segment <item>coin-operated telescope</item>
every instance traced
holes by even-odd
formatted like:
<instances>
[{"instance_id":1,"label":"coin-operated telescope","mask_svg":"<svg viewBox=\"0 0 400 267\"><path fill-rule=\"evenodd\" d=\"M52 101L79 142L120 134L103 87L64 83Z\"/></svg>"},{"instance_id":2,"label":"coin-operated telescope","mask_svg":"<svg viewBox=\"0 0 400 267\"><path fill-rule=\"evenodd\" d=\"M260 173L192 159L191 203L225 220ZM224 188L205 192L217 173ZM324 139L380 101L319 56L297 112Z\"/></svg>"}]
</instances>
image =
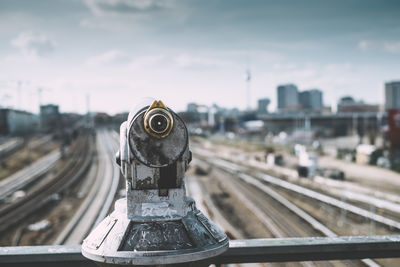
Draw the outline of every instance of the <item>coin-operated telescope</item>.
<instances>
[{"instance_id":1,"label":"coin-operated telescope","mask_svg":"<svg viewBox=\"0 0 400 267\"><path fill-rule=\"evenodd\" d=\"M194 200L186 195L185 191L184 174L191 160L191 153L188 146L188 134L185 124L181 118L160 101L153 101L152 103L142 104L130 112L128 120L122 123L120 129L120 149L117 154L117 161L126 180L126 187L127 197L116 202L114 211L101 222L89 235L82 244L82 252L84 256L103 265L117 264L122 265L147 265L162 266L171 264L173 266L208 266L209 259L225 251L228 247L228 239L225 233L196 208Z\"/></svg>"}]
</instances>

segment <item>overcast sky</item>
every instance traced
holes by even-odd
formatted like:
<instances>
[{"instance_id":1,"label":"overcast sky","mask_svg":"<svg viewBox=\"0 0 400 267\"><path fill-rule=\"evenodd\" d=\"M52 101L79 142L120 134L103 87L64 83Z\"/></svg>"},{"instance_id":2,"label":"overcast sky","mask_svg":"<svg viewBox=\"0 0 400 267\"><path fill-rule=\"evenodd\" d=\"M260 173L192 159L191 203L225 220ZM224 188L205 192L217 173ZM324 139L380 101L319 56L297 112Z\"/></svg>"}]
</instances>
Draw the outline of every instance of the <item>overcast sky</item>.
<instances>
[{"instance_id":1,"label":"overcast sky","mask_svg":"<svg viewBox=\"0 0 400 267\"><path fill-rule=\"evenodd\" d=\"M58 0L36 1L0 0L0 105L17 107L37 112L39 100L38 88L42 88L41 103L58 103L62 111L86 112L86 96L90 95L90 110L105 111L112 114L130 109L138 99L148 96L163 100L169 106L176 110L184 110L188 102L246 108L246 68L251 70L251 101L254 108L258 98L268 97L272 100L271 111L276 107L276 88L278 84L295 83L300 90L318 88L324 92L325 105L333 105L342 95L350 95L370 103L382 103L384 81L400 80L400 1L368 1L364 0L324 1L240 1L230 0L220 1L86 0Z\"/></svg>"}]
</instances>

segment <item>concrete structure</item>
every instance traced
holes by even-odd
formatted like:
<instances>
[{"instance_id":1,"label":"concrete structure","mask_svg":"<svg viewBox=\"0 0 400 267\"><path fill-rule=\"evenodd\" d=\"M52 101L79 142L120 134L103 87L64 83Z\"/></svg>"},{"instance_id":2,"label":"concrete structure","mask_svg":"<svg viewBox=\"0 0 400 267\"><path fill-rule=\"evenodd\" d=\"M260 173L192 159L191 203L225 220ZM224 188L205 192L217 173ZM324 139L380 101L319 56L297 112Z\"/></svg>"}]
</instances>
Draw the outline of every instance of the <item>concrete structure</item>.
<instances>
[{"instance_id":1,"label":"concrete structure","mask_svg":"<svg viewBox=\"0 0 400 267\"><path fill-rule=\"evenodd\" d=\"M277 88L278 108L279 111L284 112L291 111L295 111L299 108L299 104L298 89L296 85L292 84L287 84L285 85L279 85Z\"/></svg>"},{"instance_id":2,"label":"concrete structure","mask_svg":"<svg viewBox=\"0 0 400 267\"><path fill-rule=\"evenodd\" d=\"M23 135L32 133L36 131L37 125L37 120L33 114L25 111L9 109L8 107L4 109L0 109L0 135Z\"/></svg>"},{"instance_id":3,"label":"concrete structure","mask_svg":"<svg viewBox=\"0 0 400 267\"><path fill-rule=\"evenodd\" d=\"M346 96L341 98L338 104L337 108L337 112L340 113L354 113L375 112L379 112L380 110L380 106L376 104L368 104L361 101L355 101L351 96Z\"/></svg>"},{"instance_id":4,"label":"concrete structure","mask_svg":"<svg viewBox=\"0 0 400 267\"><path fill-rule=\"evenodd\" d=\"M40 108L40 126L42 130L48 131L53 130L59 127L60 121L60 116L59 109L58 105L50 104L46 105L41 105Z\"/></svg>"},{"instance_id":5,"label":"concrete structure","mask_svg":"<svg viewBox=\"0 0 400 267\"><path fill-rule=\"evenodd\" d=\"M314 110L321 110L323 107L323 94L321 90L316 89L312 89L310 90L306 90L299 93L299 102L301 106L303 109Z\"/></svg>"},{"instance_id":6,"label":"concrete structure","mask_svg":"<svg viewBox=\"0 0 400 267\"><path fill-rule=\"evenodd\" d=\"M263 120L265 124L265 128L274 133L278 133L282 131L289 133L293 133L294 131L304 129L306 125L313 131L317 132L323 136L344 136L354 134L359 128L367 130L372 129L377 129L388 120L385 113L375 112L361 112L359 113L349 113L327 114L314 113L308 114L303 114L299 113L293 114L288 113L274 114L266 114L259 117L259 119Z\"/></svg>"},{"instance_id":7,"label":"concrete structure","mask_svg":"<svg viewBox=\"0 0 400 267\"><path fill-rule=\"evenodd\" d=\"M394 82L389 82L385 83L385 110L392 109L400 109L400 81L392 81Z\"/></svg>"},{"instance_id":8,"label":"concrete structure","mask_svg":"<svg viewBox=\"0 0 400 267\"><path fill-rule=\"evenodd\" d=\"M262 98L264 99L259 99L258 101L257 114L264 114L268 113L268 107L270 103L270 99L268 98Z\"/></svg>"},{"instance_id":9,"label":"concrete structure","mask_svg":"<svg viewBox=\"0 0 400 267\"><path fill-rule=\"evenodd\" d=\"M360 164L371 164L371 157L374 152L375 152L376 148L374 145L366 144L361 144L357 146L356 151L356 162Z\"/></svg>"},{"instance_id":10,"label":"concrete structure","mask_svg":"<svg viewBox=\"0 0 400 267\"><path fill-rule=\"evenodd\" d=\"M342 97L341 97L338 103L338 104L343 105L352 105L352 104L356 103L356 102L353 97L349 96L344 96Z\"/></svg>"}]
</instances>

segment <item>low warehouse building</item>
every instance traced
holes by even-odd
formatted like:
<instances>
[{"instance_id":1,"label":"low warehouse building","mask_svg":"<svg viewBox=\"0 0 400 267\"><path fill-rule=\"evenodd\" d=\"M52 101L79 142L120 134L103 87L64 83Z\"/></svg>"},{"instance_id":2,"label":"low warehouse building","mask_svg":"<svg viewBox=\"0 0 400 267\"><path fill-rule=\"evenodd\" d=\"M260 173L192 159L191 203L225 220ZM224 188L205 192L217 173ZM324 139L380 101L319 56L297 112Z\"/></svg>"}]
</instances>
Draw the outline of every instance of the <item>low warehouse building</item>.
<instances>
[{"instance_id":1,"label":"low warehouse building","mask_svg":"<svg viewBox=\"0 0 400 267\"><path fill-rule=\"evenodd\" d=\"M17 110L6 108L2 108L0 111L0 135L24 135L29 134L35 132L37 125L37 119L34 114L30 113L26 111Z\"/></svg>"}]
</instances>

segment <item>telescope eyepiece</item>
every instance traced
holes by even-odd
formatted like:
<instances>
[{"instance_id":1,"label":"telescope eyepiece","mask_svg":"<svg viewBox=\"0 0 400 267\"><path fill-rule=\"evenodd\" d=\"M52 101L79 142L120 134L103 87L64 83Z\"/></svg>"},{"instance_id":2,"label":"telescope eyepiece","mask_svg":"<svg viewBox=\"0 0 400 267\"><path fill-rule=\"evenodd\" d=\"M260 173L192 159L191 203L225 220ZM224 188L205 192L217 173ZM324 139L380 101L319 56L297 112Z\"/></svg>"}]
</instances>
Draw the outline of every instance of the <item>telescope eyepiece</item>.
<instances>
[{"instance_id":1,"label":"telescope eyepiece","mask_svg":"<svg viewBox=\"0 0 400 267\"><path fill-rule=\"evenodd\" d=\"M126 133L122 132L121 136L125 135L128 140L122 142L130 145L125 150L130 150L132 156L129 160L134 158L145 165L151 168L161 168L173 165L178 162L185 162L187 155L182 158L183 155L188 148L188 133L184 121L178 115L168 108L160 101L155 100L151 105L146 106L133 114L129 115L127 124Z\"/></svg>"},{"instance_id":2,"label":"telescope eyepiece","mask_svg":"<svg viewBox=\"0 0 400 267\"><path fill-rule=\"evenodd\" d=\"M144 118L144 127L147 133L154 137L159 138L163 138L167 137L170 133L173 127L173 117L166 107L157 107L151 106L146 112Z\"/></svg>"},{"instance_id":3,"label":"telescope eyepiece","mask_svg":"<svg viewBox=\"0 0 400 267\"><path fill-rule=\"evenodd\" d=\"M157 115L153 115L149 120L150 124L150 129L156 133L162 134L163 133L168 130L169 125L169 121L165 115L161 114L155 114Z\"/></svg>"}]
</instances>

